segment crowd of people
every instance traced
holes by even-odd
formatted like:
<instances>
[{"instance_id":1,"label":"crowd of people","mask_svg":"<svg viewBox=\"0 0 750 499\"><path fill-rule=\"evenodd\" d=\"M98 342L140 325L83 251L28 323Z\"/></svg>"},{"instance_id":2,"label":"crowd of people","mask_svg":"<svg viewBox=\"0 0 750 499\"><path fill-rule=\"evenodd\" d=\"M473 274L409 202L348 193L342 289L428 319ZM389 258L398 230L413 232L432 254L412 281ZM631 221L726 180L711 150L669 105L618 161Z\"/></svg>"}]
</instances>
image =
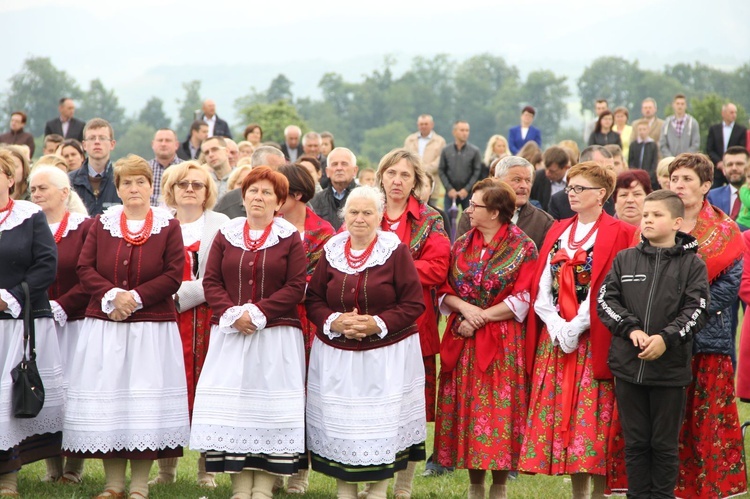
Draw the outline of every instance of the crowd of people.
<instances>
[{"instance_id":1,"label":"crowd of people","mask_svg":"<svg viewBox=\"0 0 750 499\"><path fill-rule=\"evenodd\" d=\"M427 460L425 477L468 469L468 498L507 498L509 477L522 474L569 475L574 499L601 498L613 491L627 491L629 497L729 497L748 491L736 397L750 400L750 319L744 321L739 359L735 354L738 309L750 295L750 225L747 132L736 120L736 106L724 104L721 124L711 128L705 154L699 152L699 129L680 93L673 100L674 115L660 120L653 98L642 101L642 117L630 126L628 109L596 101L597 120L588 124L583 151L570 139L543 149L533 106L521 109L520 125L490 138L484 152L469 142L470 124L456 121L451 144L435 132L431 115L418 116L416 132L382 158L375 169L360 168L351 149L335 146L333 135L286 126L283 144L264 142L261 124L248 124L238 144L208 99L184 142L169 128L154 133L152 160L130 154L112 163L116 134L106 119L75 120L73 100L60 99L60 115L45 126L44 154L32 165L34 141L22 130L26 115L14 112L0 151L0 455L0 497L18 497L17 476L23 464L45 459L47 482L78 484L85 479L85 460L102 459L106 483L96 498L147 499L150 485L175 483L184 446L200 452L195 478L198 487L216 488L216 473L230 474L233 499L270 499L280 487L292 494L306 494L311 470L335 479L339 499L385 499L390 485L396 499L420 496L413 486L417 463ZM12 371L24 353L24 311L30 312L46 399L36 418L13 418ZM435 426L432 455L427 455L427 423ZM149 481L153 461L159 473Z\"/></svg>"}]
</instances>

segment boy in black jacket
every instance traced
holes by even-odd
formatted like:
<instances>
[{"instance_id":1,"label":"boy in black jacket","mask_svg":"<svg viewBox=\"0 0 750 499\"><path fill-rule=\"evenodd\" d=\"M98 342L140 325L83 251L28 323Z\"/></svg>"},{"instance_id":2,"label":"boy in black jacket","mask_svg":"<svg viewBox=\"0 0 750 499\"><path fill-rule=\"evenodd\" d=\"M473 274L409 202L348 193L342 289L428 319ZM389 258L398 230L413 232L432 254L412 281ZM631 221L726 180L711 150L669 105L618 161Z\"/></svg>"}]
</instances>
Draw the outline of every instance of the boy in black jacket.
<instances>
[{"instance_id":1,"label":"boy in black jacket","mask_svg":"<svg viewBox=\"0 0 750 499\"><path fill-rule=\"evenodd\" d=\"M692 337L705 325L709 298L709 287L706 266L697 254L698 243L692 236L678 231L684 217L684 203L674 192L660 190L646 197L641 225L642 241L636 247L621 251L616 257L600 291L598 299L598 315L613 335L609 356L609 366L615 377L615 392L625 440L625 454L628 483L628 498L673 497L679 468L678 443L686 402L686 388L691 380Z\"/></svg>"}]
</instances>

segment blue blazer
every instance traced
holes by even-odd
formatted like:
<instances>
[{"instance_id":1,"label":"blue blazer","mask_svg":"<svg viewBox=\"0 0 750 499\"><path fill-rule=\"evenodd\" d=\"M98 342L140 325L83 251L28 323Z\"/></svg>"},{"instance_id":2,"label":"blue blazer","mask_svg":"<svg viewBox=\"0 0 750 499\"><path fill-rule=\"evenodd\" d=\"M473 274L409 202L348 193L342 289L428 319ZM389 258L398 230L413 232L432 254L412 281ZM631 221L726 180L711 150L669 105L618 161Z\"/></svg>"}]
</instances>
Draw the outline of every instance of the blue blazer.
<instances>
[{"instance_id":1,"label":"blue blazer","mask_svg":"<svg viewBox=\"0 0 750 499\"><path fill-rule=\"evenodd\" d=\"M540 130L532 126L530 126L525 139L522 138L521 131L521 125L509 128L508 141L510 150L513 155L516 155L527 142L531 141L535 141L541 148L542 144L541 139L541 134Z\"/></svg>"},{"instance_id":2,"label":"blue blazer","mask_svg":"<svg viewBox=\"0 0 750 499\"><path fill-rule=\"evenodd\" d=\"M731 201L731 192L729 184L721 187L715 188L710 190L707 196L708 202L728 215L731 214L730 199Z\"/></svg>"}]
</instances>

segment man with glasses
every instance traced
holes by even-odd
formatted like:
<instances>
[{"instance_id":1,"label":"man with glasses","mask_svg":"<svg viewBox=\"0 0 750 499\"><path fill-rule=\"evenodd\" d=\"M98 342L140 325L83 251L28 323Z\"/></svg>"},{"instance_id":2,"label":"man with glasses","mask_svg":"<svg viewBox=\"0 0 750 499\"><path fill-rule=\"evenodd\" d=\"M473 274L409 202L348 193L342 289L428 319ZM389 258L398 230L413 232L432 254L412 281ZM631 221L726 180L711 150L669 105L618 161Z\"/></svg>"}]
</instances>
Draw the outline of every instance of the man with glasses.
<instances>
[{"instance_id":1,"label":"man with glasses","mask_svg":"<svg viewBox=\"0 0 750 499\"><path fill-rule=\"evenodd\" d=\"M228 179L232 169L229 163L226 140L222 137L218 136L207 138L201 145L201 150L205 161L210 167L218 188L218 199L221 199L227 191Z\"/></svg>"},{"instance_id":2,"label":"man with glasses","mask_svg":"<svg viewBox=\"0 0 750 499\"><path fill-rule=\"evenodd\" d=\"M151 206L158 206L160 202L161 185L161 181L163 173L168 167L183 162L177 155L177 150L180 146L176 132L168 128L162 128L156 132L151 145L154 152L155 158L149 161L149 165L153 172L153 193L150 199Z\"/></svg>"},{"instance_id":3,"label":"man with glasses","mask_svg":"<svg viewBox=\"0 0 750 499\"><path fill-rule=\"evenodd\" d=\"M83 133L84 137L83 146L88 157L80 169L70 172L69 175L72 187L82 199L90 216L101 214L109 207L121 203L116 191L112 164L110 160L111 151L115 148L114 132L109 122L100 118L94 118L86 124Z\"/></svg>"}]
</instances>

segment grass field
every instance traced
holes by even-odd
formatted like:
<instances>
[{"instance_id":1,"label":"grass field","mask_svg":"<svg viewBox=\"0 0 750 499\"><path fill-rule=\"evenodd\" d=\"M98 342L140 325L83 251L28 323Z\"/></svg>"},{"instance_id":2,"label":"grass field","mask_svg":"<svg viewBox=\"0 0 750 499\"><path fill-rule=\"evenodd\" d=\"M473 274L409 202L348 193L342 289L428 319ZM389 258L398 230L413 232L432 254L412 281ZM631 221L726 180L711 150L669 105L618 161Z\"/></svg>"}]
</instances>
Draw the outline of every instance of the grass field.
<instances>
[{"instance_id":1,"label":"grass field","mask_svg":"<svg viewBox=\"0 0 750 499\"><path fill-rule=\"evenodd\" d=\"M46 471L43 461L23 467L18 480L19 490L25 499L49 498L72 499L87 499L102 491L104 486L104 474L100 459L86 462L83 484L77 485L64 485L41 483ZM201 489L196 484L198 452L186 450L179 463L177 482L169 485L151 486L149 499L225 499L231 497L231 483L228 475L219 475L217 479L218 487L214 489ZM466 470L459 470L447 476L425 478L421 476L425 463L420 463L417 468L412 495L413 499L457 499L466 497L468 488L468 474ZM556 477L520 475L518 479L508 481L508 496L515 499L554 499L571 497L569 477ZM310 488L304 497L312 499L336 498L335 480L321 474L310 472ZM738 403L740 422L750 421L750 404ZM428 425L427 455L431 454L433 440L433 423ZM303 497L279 492L274 499ZM745 443L745 453L750 456L749 435ZM155 463L150 473L152 478L156 476L158 470ZM740 311L740 326L742 323L742 311Z\"/></svg>"}]
</instances>

